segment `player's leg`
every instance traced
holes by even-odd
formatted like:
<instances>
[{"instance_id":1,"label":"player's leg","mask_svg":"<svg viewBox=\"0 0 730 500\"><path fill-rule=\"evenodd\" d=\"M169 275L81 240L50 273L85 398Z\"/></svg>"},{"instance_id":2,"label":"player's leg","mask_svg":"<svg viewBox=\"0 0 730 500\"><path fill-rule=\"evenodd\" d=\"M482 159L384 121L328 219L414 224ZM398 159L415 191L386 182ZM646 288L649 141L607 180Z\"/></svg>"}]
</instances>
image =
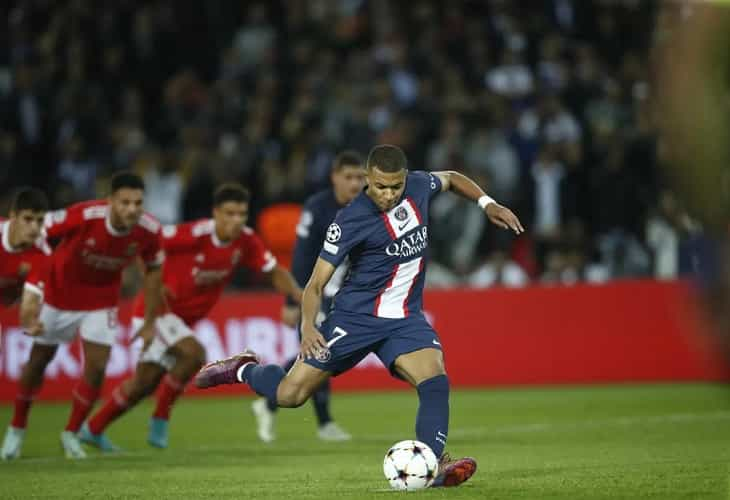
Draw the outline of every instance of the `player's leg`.
<instances>
[{"instance_id":1,"label":"player's leg","mask_svg":"<svg viewBox=\"0 0 730 500\"><path fill-rule=\"evenodd\" d=\"M232 357L210 363L202 368L195 377L196 386L200 388L208 388L220 385L230 384L245 383L255 392L264 398L271 399L275 398L279 407L296 407L301 406L321 383L329 377L330 373L298 361L289 373L285 373L282 367L276 364L260 365L258 356L250 351L245 351Z\"/></svg>"},{"instance_id":2,"label":"player's leg","mask_svg":"<svg viewBox=\"0 0 730 500\"><path fill-rule=\"evenodd\" d=\"M86 454L81 446L78 433L97 400L104 380L106 367L110 356L111 348L118 332L117 308L108 308L84 312L79 328L84 356L84 373L72 391L73 398L71 411L65 428L61 435L62 446L68 458L84 458Z\"/></svg>"},{"instance_id":3,"label":"player's leg","mask_svg":"<svg viewBox=\"0 0 730 500\"><path fill-rule=\"evenodd\" d=\"M86 454L81 445L78 433L97 400L103 383L105 370L110 354L111 346L83 340L82 345L84 356L84 372L72 392L72 406L67 423L61 434L61 443L67 458L85 458Z\"/></svg>"},{"instance_id":4,"label":"player's leg","mask_svg":"<svg viewBox=\"0 0 730 500\"><path fill-rule=\"evenodd\" d=\"M148 443L155 447L166 448L168 444L168 429L171 411L175 403L184 390L187 384L204 363L205 359L205 349L192 335L192 330L190 336L184 337L177 342L168 350L167 357L172 356L174 361L166 376L162 380L156 403L156 407L150 421Z\"/></svg>"},{"instance_id":5,"label":"player's leg","mask_svg":"<svg viewBox=\"0 0 730 500\"><path fill-rule=\"evenodd\" d=\"M84 424L79 432L79 438L84 442L92 445L106 452L112 452L120 450L109 439L105 433L106 428L114 421L128 411L148 395L152 394L166 373L166 368L155 362L140 361L137 365L133 376L119 384L97 412Z\"/></svg>"},{"instance_id":6,"label":"player's leg","mask_svg":"<svg viewBox=\"0 0 730 500\"><path fill-rule=\"evenodd\" d=\"M319 359L297 360L291 370L286 374L280 365L261 366L255 353L247 351L223 360L209 363L195 376L195 383L200 389L225 384L246 383L258 394L268 399L275 399L279 407L299 407L333 374L340 374L350 369L365 357L372 349L373 344L381 340L377 331L358 325L351 328L346 317L333 313L322 325L320 329L328 343L329 348L318 355ZM356 335L347 335L347 331L360 332Z\"/></svg>"},{"instance_id":7,"label":"player's leg","mask_svg":"<svg viewBox=\"0 0 730 500\"><path fill-rule=\"evenodd\" d=\"M97 399L103 383L105 370L110 354L111 346L83 340L82 345L84 356L84 373L74 388L72 393L73 399L71 412L65 430L73 433L77 433L91 410Z\"/></svg>"},{"instance_id":8,"label":"player's leg","mask_svg":"<svg viewBox=\"0 0 730 500\"><path fill-rule=\"evenodd\" d=\"M416 420L416 437L430 446L439 458L439 473L431 487L456 486L468 480L476 471L476 461L469 457L453 459L444 450L448 433L449 409L449 384L444 367L442 351L434 348L425 348L398 356L393 365L394 371L417 389L419 400L419 407Z\"/></svg>"},{"instance_id":9,"label":"player's leg","mask_svg":"<svg viewBox=\"0 0 730 500\"><path fill-rule=\"evenodd\" d=\"M7 460L18 458L20 455L27 425L28 416L35 396L41 387L45 370L55 355L58 345L46 345L34 343L27 363L23 366L14 403L12 419L5 435L0 453L0 459Z\"/></svg>"},{"instance_id":10,"label":"player's leg","mask_svg":"<svg viewBox=\"0 0 730 500\"><path fill-rule=\"evenodd\" d=\"M422 315L415 315L404 320L400 320L392 335L382 344L376 353L394 375L407 381L417 390L419 401L416 423L416 435L419 440L429 445L440 459L439 474L434 482L433 486L454 486L460 484L473 475L476 470L476 461L468 457L453 461L444 450L448 434L449 412L449 383L445 368L441 345L437 335Z\"/></svg>"},{"instance_id":11,"label":"player's leg","mask_svg":"<svg viewBox=\"0 0 730 500\"><path fill-rule=\"evenodd\" d=\"M436 349L426 348L397 356L393 365L394 371L417 390L419 398L419 405L416 421L416 433L417 439L429 445L438 458L442 455L448 433L449 411L449 385L444 366L442 352Z\"/></svg>"},{"instance_id":12,"label":"player's leg","mask_svg":"<svg viewBox=\"0 0 730 500\"><path fill-rule=\"evenodd\" d=\"M339 426L332 418L330 412L330 398L331 386L330 381L326 380L312 395L311 399L318 423L317 434L320 439L327 441L343 441L351 439L351 435ZM274 423L278 405L275 398L259 398L252 403L252 410L257 422L257 433L262 442L270 442L275 440ZM298 358L294 357L282 366L285 372L289 372Z\"/></svg>"},{"instance_id":13,"label":"player's leg","mask_svg":"<svg viewBox=\"0 0 730 500\"><path fill-rule=\"evenodd\" d=\"M326 371L306 363L298 359L291 369L281 381L278 386L276 392L276 398L278 406L282 407L293 408L298 407L304 404L322 383L328 380L331 375L331 371Z\"/></svg>"},{"instance_id":14,"label":"player's leg","mask_svg":"<svg viewBox=\"0 0 730 500\"><path fill-rule=\"evenodd\" d=\"M59 310L45 303L41 309L39 320L44 324L44 333L34 339L29 358L22 370L11 424L7 429L0 455L4 459L10 459L19 457L24 439L28 416L34 395L40 390L46 368L54 357L60 343L68 343L73 339L81 319L79 314Z\"/></svg>"},{"instance_id":15,"label":"player's leg","mask_svg":"<svg viewBox=\"0 0 730 500\"><path fill-rule=\"evenodd\" d=\"M352 436L348 433L336 422L332 419L330 411L331 387L330 380L326 380L315 392L311 398L317 418L318 424L317 436L324 441L346 441L352 439Z\"/></svg>"},{"instance_id":16,"label":"player's leg","mask_svg":"<svg viewBox=\"0 0 730 500\"><path fill-rule=\"evenodd\" d=\"M253 401L252 406L252 411L256 420L257 426L257 434L260 440L266 443L273 442L276 438L274 427L275 421L275 416L278 409L278 405L275 396L268 398L259 398ZM290 371L298 357L292 357L282 366L285 373Z\"/></svg>"}]
</instances>

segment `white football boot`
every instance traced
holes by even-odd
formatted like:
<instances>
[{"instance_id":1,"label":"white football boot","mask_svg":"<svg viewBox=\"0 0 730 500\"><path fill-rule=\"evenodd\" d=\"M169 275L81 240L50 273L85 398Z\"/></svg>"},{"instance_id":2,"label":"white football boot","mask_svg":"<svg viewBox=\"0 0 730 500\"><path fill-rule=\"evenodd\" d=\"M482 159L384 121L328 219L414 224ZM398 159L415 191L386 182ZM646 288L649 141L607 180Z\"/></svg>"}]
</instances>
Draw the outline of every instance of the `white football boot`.
<instances>
[{"instance_id":1,"label":"white football boot","mask_svg":"<svg viewBox=\"0 0 730 500\"><path fill-rule=\"evenodd\" d=\"M317 434L320 439L324 441L347 441L352 439L352 436L343 429L336 423L333 421L331 421L318 428Z\"/></svg>"},{"instance_id":2,"label":"white football boot","mask_svg":"<svg viewBox=\"0 0 730 500\"><path fill-rule=\"evenodd\" d=\"M262 442L269 443L276 439L274 428L275 413L268 409L266 398L258 398L252 404L252 410L257 422L257 432L258 436Z\"/></svg>"},{"instance_id":3,"label":"white football boot","mask_svg":"<svg viewBox=\"0 0 730 500\"><path fill-rule=\"evenodd\" d=\"M12 426L8 426L4 438L1 451L0 452L0 459L5 460L11 460L19 458L21 454L21 450L25 434L25 429L17 428Z\"/></svg>"},{"instance_id":4,"label":"white football boot","mask_svg":"<svg viewBox=\"0 0 730 500\"><path fill-rule=\"evenodd\" d=\"M66 458L73 459L83 459L87 457L86 453L83 449L79 438L76 433L64 430L62 431L60 436L61 444L65 454Z\"/></svg>"}]
</instances>

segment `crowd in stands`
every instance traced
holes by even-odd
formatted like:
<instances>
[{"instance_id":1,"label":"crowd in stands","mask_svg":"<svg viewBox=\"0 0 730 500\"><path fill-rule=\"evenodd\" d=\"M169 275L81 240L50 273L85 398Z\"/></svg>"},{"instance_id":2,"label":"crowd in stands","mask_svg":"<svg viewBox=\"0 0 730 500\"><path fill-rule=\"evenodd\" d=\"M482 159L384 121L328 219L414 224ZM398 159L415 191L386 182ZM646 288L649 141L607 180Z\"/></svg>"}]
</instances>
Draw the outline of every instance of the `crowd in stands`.
<instances>
[{"instance_id":1,"label":"crowd in stands","mask_svg":"<svg viewBox=\"0 0 730 500\"><path fill-rule=\"evenodd\" d=\"M651 71L651 46L661 34L660 4L639 0L548 0L536 2L486 1L293 0L279 1L177 0L96 2L92 0L17 0L0 5L0 193L7 194L20 184L45 187L56 207L103 195L105 182L113 172L128 168L143 173L147 186L147 208L166 225L209 215L213 187L221 181L239 181L252 189L252 226L263 209L282 203L298 203L327 184L331 161L341 149L367 151L376 143L395 143L405 149L412 169L462 171L477 180L497 200L515 210L529 233L518 239L488 224L476 205L450 195L437 197L432 207L430 286L523 286L529 283L601 282L626 277L674 278L692 270L692 247L702 233L661 177L662 145L659 139Z\"/></svg>"}]
</instances>

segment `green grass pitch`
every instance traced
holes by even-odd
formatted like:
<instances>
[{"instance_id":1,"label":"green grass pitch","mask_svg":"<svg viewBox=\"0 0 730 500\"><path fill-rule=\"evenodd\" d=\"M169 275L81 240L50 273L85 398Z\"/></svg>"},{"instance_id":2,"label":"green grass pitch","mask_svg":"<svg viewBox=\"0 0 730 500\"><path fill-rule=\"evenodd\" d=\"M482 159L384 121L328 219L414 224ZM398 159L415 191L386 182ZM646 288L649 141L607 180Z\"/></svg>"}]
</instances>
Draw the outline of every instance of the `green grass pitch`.
<instances>
[{"instance_id":1,"label":"green grass pitch","mask_svg":"<svg viewBox=\"0 0 730 500\"><path fill-rule=\"evenodd\" d=\"M86 461L69 462L61 456L58 435L68 415L69 405L38 404L32 414L22 460L0 464L0 499L59 498L234 499L388 499L416 495L420 498L479 499L644 499L729 499L728 480L730 457L730 391L721 385L668 384L452 391L449 451L456 455L472 455L478 460L478 473L462 487L407 493L391 492L382 474L382 459L389 446L398 440L412 438L417 399L414 393L335 394L332 413L356 438L347 444L323 443L315 438L312 406L279 412L277 442L266 446L256 439L249 398L182 400L173 414L170 449L162 451L146 446L146 425L151 406L145 403L110 428L109 436L126 450L122 454L101 456L93 450ZM0 422L9 421L10 407L0 407Z\"/></svg>"}]
</instances>

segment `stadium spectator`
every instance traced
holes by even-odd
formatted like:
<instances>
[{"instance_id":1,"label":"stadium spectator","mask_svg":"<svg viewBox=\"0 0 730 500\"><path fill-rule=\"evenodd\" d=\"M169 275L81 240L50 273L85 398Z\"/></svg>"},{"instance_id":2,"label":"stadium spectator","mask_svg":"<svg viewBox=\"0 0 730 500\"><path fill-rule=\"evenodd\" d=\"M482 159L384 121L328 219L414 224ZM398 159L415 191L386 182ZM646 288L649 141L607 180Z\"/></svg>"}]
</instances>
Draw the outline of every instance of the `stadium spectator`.
<instances>
[{"instance_id":1,"label":"stadium spectator","mask_svg":"<svg viewBox=\"0 0 730 500\"><path fill-rule=\"evenodd\" d=\"M7 44L0 57L0 93L0 186L8 189L25 183L47 188L55 207L90 196L90 191L119 169L130 168L142 174L148 171L154 151L175 150L179 159L173 179L175 197L181 190L179 216L174 202L150 208L161 218L189 220L208 214L212 187L223 181L241 182L252 187L251 217L273 202L300 202L326 184L326 168L335 151L346 149L366 150L379 140L403 146L417 169L447 169L458 155L473 172L482 171L502 201L524 204L534 180L530 170L543 144L553 144L567 178L576 190L569 213L584 225L589 256L597 248L615 248L598 240L607 234L629 234L635 265L610 268L621 276L647 272L644 228L650 208L658 203L656 126L643 116L655 93L648 77L648 46L656 5L651 2L550 1L537 4L509 2L363 2L232 2L201 10L189 0L130 1L121 3L53 3L15 2L0 9L8 18ZM592 197L599 182L618 182L604 168L607 157L620 156L635 185L622 196L629 206L640 208L631 221L622 216L608 222ZM486 229L465 267L473 268L490 255L494 245L482 243L493 236ZM193 26L197 37L187 36Z\"/></svg>"}]
</instances>

